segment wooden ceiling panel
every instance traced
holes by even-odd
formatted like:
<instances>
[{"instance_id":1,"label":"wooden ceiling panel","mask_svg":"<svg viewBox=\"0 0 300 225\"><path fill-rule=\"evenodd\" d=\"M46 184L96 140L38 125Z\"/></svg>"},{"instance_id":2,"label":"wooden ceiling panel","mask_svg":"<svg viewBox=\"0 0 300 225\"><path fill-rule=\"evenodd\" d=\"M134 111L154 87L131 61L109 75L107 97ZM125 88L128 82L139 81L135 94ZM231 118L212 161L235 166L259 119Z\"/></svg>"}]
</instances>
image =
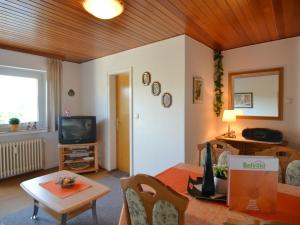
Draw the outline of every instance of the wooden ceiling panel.
<instances>
[{"instance_id":1,"label":"wooden ceiling panel","mask_svg":"<svg viewBox=\"0 0 300 225\"><path fill-rule=\"evenodd\" d=\"M183 34L186 34L214 49L224 50L248 45L286 38L300 35L300 0L294 0L125 0L125 12L118 17L111 20L100 20L87 13L82 6L82 0L0 0L0 48L9 49L62 59L79 63L137 47Z\"/></svg>"}]
</instances>

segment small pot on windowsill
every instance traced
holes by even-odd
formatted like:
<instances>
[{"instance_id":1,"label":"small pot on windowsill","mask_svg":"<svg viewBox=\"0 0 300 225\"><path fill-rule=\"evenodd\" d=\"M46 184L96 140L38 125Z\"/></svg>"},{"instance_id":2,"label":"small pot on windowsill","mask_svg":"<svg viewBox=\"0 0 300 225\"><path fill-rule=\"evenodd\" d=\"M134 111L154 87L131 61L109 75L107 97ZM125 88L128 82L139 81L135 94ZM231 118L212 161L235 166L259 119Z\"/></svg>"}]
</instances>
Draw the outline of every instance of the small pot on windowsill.
<instances>
[{"instance_id":1,"label":"small pot on windowsill","mask_svg":"<svg viewBox=\"0 0 300 225\"><path fill-rule=\"evenodd\" d=\"M10 118L9 123L10 127L10 131L12 132L16 132L18 129L20 121L18 118Z\"/></svg>"},{"instance_id":2,"label":"small pot on windowsill","mask_svg":"<svg viewBox=\"0 0 300 225\"><path fill-rule=\"evenodd\" d=\"M214 180L216 193L225 194L227 194L228 182L228 180L227 179L223 179L216 177L214 177Z\"/></svg>"},{"instance_id":3,"label":"small pot on windowsill","mask_svg":"<svg viewBox=\"0 0 300 225\"><path fill-rule=\"evenodd\" d=\"M18 130L19 126L19 124L11 124L10 127L10 131L12 132L16 132Z\"/></svg>"}]
</instances>

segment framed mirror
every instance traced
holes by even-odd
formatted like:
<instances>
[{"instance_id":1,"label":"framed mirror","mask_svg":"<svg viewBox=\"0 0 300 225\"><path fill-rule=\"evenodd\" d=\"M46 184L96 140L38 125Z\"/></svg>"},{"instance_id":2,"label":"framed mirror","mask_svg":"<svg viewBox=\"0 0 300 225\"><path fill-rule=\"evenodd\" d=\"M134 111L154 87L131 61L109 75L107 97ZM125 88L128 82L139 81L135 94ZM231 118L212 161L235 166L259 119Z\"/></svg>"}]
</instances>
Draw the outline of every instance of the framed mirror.
<instances>
[{"instance_id":1,"label":"framed mirror","mask_svg":"<svg viewBox=\"0 0 300 225\"><path fill-rule=\"evenodd\" d=\"M278 68L264 69L260 70L248 71L229 73L229 90L229 109L234 109L239 110L239 114L242 115L237 118L252 119L279 120L283 120L283 66Z\"/></svg>"}]
</instances>

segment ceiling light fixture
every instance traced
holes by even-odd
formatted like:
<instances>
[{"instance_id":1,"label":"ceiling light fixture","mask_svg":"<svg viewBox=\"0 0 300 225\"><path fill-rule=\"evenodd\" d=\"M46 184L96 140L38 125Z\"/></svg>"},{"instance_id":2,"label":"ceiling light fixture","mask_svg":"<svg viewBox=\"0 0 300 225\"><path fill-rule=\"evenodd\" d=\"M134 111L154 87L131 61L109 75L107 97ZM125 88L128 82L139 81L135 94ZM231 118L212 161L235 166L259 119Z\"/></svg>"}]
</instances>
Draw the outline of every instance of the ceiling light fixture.
<instances>
[{"instance_id":1,"label":"ceiling light fixture","mask_svg":"<svg viewBox=\"0 0 300 225\"><path fill-rule=\"evenodd\" d=\"M84 0L83 5L84 9L96 17L102 19L111 19L119 15L123 12L124 8L123 0Z\"/></svg>"}]
</instances>

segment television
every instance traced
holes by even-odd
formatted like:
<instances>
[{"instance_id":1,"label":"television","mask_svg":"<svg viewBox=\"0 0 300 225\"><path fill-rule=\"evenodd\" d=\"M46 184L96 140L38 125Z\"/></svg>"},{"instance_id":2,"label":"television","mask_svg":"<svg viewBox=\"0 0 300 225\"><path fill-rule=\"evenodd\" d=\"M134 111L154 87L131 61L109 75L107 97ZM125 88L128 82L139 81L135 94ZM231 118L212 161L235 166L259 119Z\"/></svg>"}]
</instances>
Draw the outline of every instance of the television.
<instances>
[{"instance_id":1,"label":"television","mask_svg":"<svg viewBox=\"0 0 300 225\"><path fill-rule=\"evenodd\" d=\"M96 142L96 117L94 116L72 116L68 117L60 117L59 122L59 142L62 144L74 144L91 143Z\"/></svg>"}]
</instances>

